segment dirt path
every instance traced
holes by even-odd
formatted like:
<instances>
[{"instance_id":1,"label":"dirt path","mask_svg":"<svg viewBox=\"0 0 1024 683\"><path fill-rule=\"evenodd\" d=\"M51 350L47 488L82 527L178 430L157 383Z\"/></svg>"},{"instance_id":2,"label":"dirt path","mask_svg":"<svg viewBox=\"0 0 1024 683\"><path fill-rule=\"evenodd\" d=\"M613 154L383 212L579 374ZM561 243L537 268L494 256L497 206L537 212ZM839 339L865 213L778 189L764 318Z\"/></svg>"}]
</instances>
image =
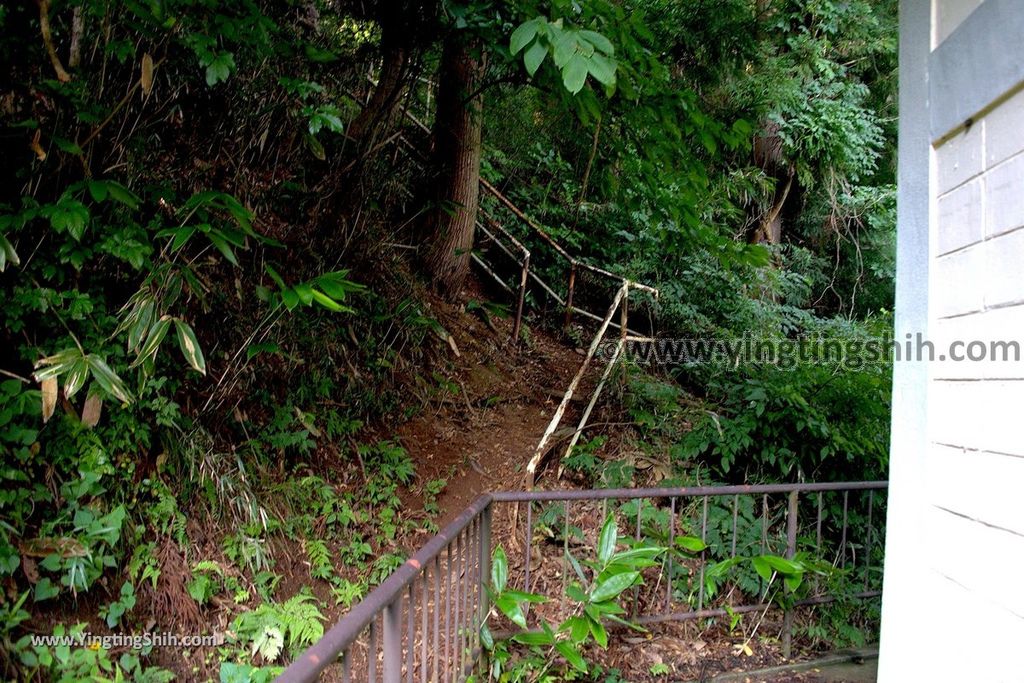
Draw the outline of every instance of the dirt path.
<instances>
[{"instance_id":1,"label":"dirt path","mask_svg":"<svg viewBox=\"0 0 1024 683\"><path fill-rule=\"evenodd\" d=\"M545 333L533 330L530 343L515 348L510 344L511 320L491 317L493 330L474 314L453 312L444 322L459 350L459 357L452 356L451 380L460 387L457 392L428 402L423 411L400 427L396 435L417 464L422 481L445 478L447 485L437 501L441 510L438 522L442 527L483 491L522 488L525 468L567 387L583 360L582 352ZM561 423L560 430L574 425L602 367L594 363ZM561 448L550 453L548 467L560 456Z\"/></svg>"}]
</instances>

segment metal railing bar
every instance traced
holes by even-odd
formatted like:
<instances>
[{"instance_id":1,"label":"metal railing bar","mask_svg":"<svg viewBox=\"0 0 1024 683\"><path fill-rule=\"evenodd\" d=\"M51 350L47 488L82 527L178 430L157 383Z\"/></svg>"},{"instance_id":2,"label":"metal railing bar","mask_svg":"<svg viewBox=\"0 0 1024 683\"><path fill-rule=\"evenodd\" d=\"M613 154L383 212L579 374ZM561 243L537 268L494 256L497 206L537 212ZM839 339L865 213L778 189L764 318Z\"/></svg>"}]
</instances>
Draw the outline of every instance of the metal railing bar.
<instances>
[{"instance_id":1,"label":"metal railing bar","mask_svg":"<svg viewBox=\"0 0 1024 683\"><path fill-rule=\"evenodd\" d=\"M698 497L709 496L775 494L789 493L793 491L806 492L831 491L880 490L888 488L888 481L877 481L741 485L705 486L666 488L622 488L587 490L515 491L499 491L488 494L495 503L546 502L573 500L600 500L605 499L628 500L645 498Z\"/></svg>"},{"instance_id":2,"label":"metal railing bar","mask_svg":"<svg viewBox=\"0 0 1024 683\"><path fill-rule=\"evenodd\" d=\"M429 633L428 628L428 612L429 572L429 568L424 568L420 577L421 592L421 617L420 658L421 662L420 667L420 679L421 683L426 683L428 676L428 666L429 662L427 642Z\"/></svg>"},{"instance_id":3,"label":"metal railing bar","mask_svg":"<svg viewBox=\"0 0 1024 683\"><path fill-rule=\"evenodd\" d=\"M816 548L820 548L822 544L822 532L823 510L823 499L824 493L819 491L817 498L817 508L816 531Z\"/></svg>"},{"instance_id":4,"label":"metal railing bar","mask_svg":"<svg viewBox=\"0 0 1024 683\"><path fill-rule=\"evenodd\" d=\"M414 683L415 631L416 633L415 622L416 603L415 600L415 588L417 581L416 579L409 584L405 602L407 606L407 638L405 647L406 655L405 667L406 669L406 679L407 683Z\"/></svg>"},{"instance_id":5,"label":"metal railing bar","mask_svg":"<svg viewBox=\"0 0 1024 683\"><path fill-rule=\"evenodd\" d=\"M760 553L763 555L768 547L767 535L768 521L768 512L769 508L768 501L768 494L766 493L762 495L762 524L760 544Z\"/></svg>"},{"instance_id":6,"label":"metal railing bar","mask_svg":"<svg viewBox=\"0 0 1024 683\"><path fill-rule=\"evenodd\" d=\"M635 523L635 540L638 545L641 538L641 523L642 521L641 514L643 506L642 502L638 502ZM639 592L640 588L638 584L633 590L632 617L635 618L639 612Z\"/></svg>"},{"instance_id":7,"label":"metal railing bar","mask_svg":"<svg viewBox=\"0 0 1024 683\"><path fill-rule=\"evenodd\" d=\"M706 562L702 561L700 565L698 606L698 610L703 609L705 586L705 568ZM701 533L701 542L706 544L708 513L708 497L703 497Z\"/></svg>"},{"instance_id":8,"label":"metal railing bar","mask_svg":"<svg viewBox=\"0 0 1024 683\"><path fill-rule=\"evenodd\" d=\"M569 567L569 541L571 501L566 501L564 505L563 536L562 578L562 588L560 596L560 611L563 619L565 618L567 606L566 597L566 591L568 579Z\"/></svg>"},{"instance_id":9,"label":"metal railing bar","mask_svg":"<svg viewBox=\"0 0 1024 683\"><path fill-rule=\"evenodd\" d=\"M634 623L642 625L672 621L683 621L707 618L729 616L729 610L722 608L709 608L705 609L657 615L648 615L635 618ZM832 603L840 598L833 596L817 596L800 600L793 602L794 607L812 606ZM771 603L763 603L730 607L732 613L745 613L764 610L772 606ZM881 596L883 591L874 590L855 593L847 597L858 599L868 599Z\"/></svg>"},{"instance_id":10,"label":"metal railing bar","mask_svg":"<svg viewBox=\"0 0 1024 683\"><path fill-rule=\"evenodd\" d=\"M736 557L737 545L737 535L738 513L738 504L739 496L734 493L733 500L732 529L731 558Z\"/></svg>"},{"instance_id":11,"label":"metal railing bar","mask_svg":"<svg viewBox=\"0 0 1024 683\"><path fill-rule=\"evenodd\" d=\"M468 569L466 552L469 538L464 533L459 540L457 567L457 581L455 626L453 635L457 651L456 661L460 671L464 662L464 652L466 631L463 625L466 617L465 605L467 588L466 578ZM472 524L467 529L472 528Z\"/></svg>"},{"instance_id":12,"label":"metal railing bar","mask_svg":"<svg viewBox=\"0 0 1024 683\"><path fill-rule=\"evenodd\" d=\"M841 568L845 569L846 557L846 543L848 520L848 507L849 491L843 491L843 510L842 533L842 537L840 546L841 560Z\"/></svg>"},{"instance_id":13,"label":"metal railing bar","mask_svg":"<svg viewBox=\"0 0 1024 683\"><path fill-rule=\"evenodd\" d=\"M402 637L401 618L403 607L403 600L401 592L391 603L384 607L382 615L383 679L385 683L400 683L402 676Z\"/></svg>"},{"instance_id":14,"label":"metal railing bar","mask_svg":"<svg viewBox=\"0 0 1024 683\"><path fill-rule=\"evenodd\" d=\"M434 662L432 681L440 681L441 677L440 642L440 574L440 556L434 557L434 598L433 619L433 649L432 653Z\"/></svg>"},{"instance_id":15,"label":"metal railing bar","mask_svg":"<svg viewBox=\"0 0 1024 683\"><path fill-rule=\"evenodd\" d=\"M532 549L532 501L527 500L527 511L525 525L525 565L524 588L524 592L530 592L530 586L531 557Z\"/></svg>"},{"instance_id":16,"label":"metal railing bar","mask_svg":"<svg viewBox=\"0 0 1024 683\"><path fill-rule=\"evenodd\" d=\"M787 534L786 559L792 559L796 553L798 529L799 499L799 491L792 491L788 497L788 501L786 522L787 526ZM790 659L792 646L792 635L793 613L791 609L786 609L784 614L783 633L783 658Z\"/></svg>"},{"instance_id":17,"label":"metal railing bar","mask_svg":"<svg viewBox=\"0 0 1024 683\"><path fill-rule=\"evenodd\" d=\"M451 653L451 605L452 583L452 544L454 541L446 546L446 555L444 585L444 622L445 636L443 661L448 673L447 681L452 682Z\"/></svg>"},{"instance_id":18,"label":"metal railing bar","mask_svg":"<svg viewBox=\"0 0 1024 683\"><path fill-rule=\"evenodd\" d=\"M868 492L867 531L867 538L865 552L865 567L864 590L868 589L871 564L871 558L870 558L872 538L872 521L874 494L873 490Z\"/></svg>"},{"instance_id":19,"label":"metal railing bar","mask_svg":"<svg viewBox=\"0 0 1024 683\"><path fill-rule=\"evenodd\" d=\"M492 503L492 497L488 494L481 494L451 522L394 572L320 639L283 671L277 680L286 683L314 680L344 650L349 647L375 618L383 607L391 602L419 573L421 568L434 559L440 551L478 515Z\"/></svg>"},{"instance_id":20,"label":"metal railing bar","mask_svg":"<svg viewBox=\"0 0 1024 683\"><path fill-rule=\"evenodd\" d=\"M377 614L374 614L373 618L370 623L369 632L369 641L367 653L368 661L368 676L370 683L376 683L377 677L376 673L377 665Z\"/></svg>"},{"instance_id":21,"label":"metal railing bar","mask_svg":"<svg viewBox=\"0 0 1024 683\"><path fill-rule=\"evenodd\" d=\"M673 556L671 552L667 553L666 588L665 613L671 610ZM676 497L672 497L670 501L670 527L668 544L670 548L674 548L675 544L676 502Z\"/></svg>"}]
</instances>

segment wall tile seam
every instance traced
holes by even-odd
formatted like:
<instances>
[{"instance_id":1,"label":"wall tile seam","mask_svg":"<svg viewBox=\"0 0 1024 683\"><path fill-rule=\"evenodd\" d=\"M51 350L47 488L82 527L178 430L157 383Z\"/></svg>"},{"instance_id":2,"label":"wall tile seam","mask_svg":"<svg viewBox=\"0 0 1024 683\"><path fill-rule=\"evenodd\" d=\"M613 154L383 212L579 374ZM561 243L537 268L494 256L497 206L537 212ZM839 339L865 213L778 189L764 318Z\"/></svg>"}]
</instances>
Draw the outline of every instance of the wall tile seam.
<instances>
[{"instance_id":1,"label":"wall tile seam","mask_svg":"<svg viewBox=\"0 0 1024 683\"><path fill-rule=\"evenodd\" d=\"M989 305L984 305L980 308L953 314L937 316L931 318L930 322L935 322L947 320L954 320L974 316L979 316L992 311L997 311L1016 307L1020 306L1024 306L1024 299L1016 299L1012 301Z\"/></svg>"},{"instance_id":2,"label":"wall tile seam","mask_svg":"<svg viewBox=\"0 0 1024 683\"><path fill-rule=\"evenodd\" d=\"M930 444L964 451L970 453L988 455L992 455L1011 458L1024 459L1024 453L1020 454L1015 454L1001 451L997 451L974 447L969 446L957 445L945 442L932 440Z\"/></svg>"}]
</instances>

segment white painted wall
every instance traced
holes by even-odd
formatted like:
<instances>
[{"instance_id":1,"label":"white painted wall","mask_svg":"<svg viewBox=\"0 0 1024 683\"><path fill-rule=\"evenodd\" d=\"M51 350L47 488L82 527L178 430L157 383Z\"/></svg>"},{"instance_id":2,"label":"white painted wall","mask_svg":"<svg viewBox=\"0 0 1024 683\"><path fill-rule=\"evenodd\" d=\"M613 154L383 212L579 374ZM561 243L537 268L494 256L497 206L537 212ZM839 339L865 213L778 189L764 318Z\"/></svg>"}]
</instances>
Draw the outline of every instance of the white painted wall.
<instances>
[{"instance_id":1,"label":"white painted wall","mask_svg":"<svg viewBox=\"0 0 1024 683\"><path fill-rule=\"evenodd\" d=\"M1021 650L1024 645L1024 363L937 361L929 363L898 363L894 371L893 436L879 679L883 683L914 681L1024 682ZM947 106L960 95L929 81L929 54L955 37L976 10L974 21L998 16L976 0L914 0L901 1L900 183L897 292L897 337L922 331L942 354L953 340L1024 340L1024 81L1007 83L964 122L949 130L937 130L929 108ZM1024 60L1023 35L1005 46L1006 60ZM966 64L976 80L985 78L989 65ZM1024 11L1024 0L1000 3L1001 11Z\"/></svg>"}]
</instances>

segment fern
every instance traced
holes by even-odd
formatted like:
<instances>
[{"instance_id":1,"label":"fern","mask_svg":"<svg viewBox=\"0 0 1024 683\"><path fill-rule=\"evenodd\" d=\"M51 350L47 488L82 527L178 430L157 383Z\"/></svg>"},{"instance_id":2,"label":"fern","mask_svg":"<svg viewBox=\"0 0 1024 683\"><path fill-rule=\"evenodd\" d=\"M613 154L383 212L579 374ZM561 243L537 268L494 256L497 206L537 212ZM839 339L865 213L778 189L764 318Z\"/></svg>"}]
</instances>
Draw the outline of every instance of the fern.
<instances>
[{"instance_id":1,"label":"fern","mask_svg":"<svg viewBox=\"0 0 1024 683\"><path fill-rule=\"evenodd\" d=\"M317 641L324 633L323 621L324 617L314 596L307 593L299 593L282 604L264 603L252 611L239 615L233 623L233 629L240 640L251 642L253 655L258 653L268 661L274 661L280 656L285 642L290 652L307 647Z\"/></svg>"},{"instance_id":2,"label":"fern","mask_svg":"<svg viewBox=\"0 0 1024 683\"><path fill-rule=\"evenodd\" d=\"M324 580L328 580L334 575L334 567L330 558L330 552L325 542L321 540L312 540L307 541L306 548L310 561L311 566L310 573L311 577Z\"/></svg>"}]
</instances>

